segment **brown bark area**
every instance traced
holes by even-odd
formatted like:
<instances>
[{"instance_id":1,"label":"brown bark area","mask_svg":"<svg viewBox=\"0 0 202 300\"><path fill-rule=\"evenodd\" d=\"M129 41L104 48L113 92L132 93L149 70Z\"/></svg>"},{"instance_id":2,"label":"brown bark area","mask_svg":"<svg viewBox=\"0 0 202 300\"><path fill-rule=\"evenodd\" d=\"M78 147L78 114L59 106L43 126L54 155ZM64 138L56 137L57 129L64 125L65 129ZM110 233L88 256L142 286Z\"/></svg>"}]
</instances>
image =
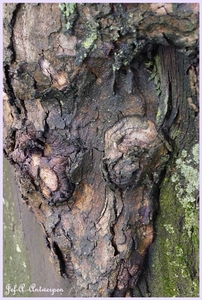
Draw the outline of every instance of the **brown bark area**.
<instances>
[{"instance_id":1,"label":"brown bark area","mask_svg":"<svg viewBox=\"0 0 202 300\"><path fill-rule=\"evenodd\" d=\"M180 123L182 111L189 115L188 120L195 119L197 112L197 77L198 5L192 4L175 5L137 4L78 4L67 21L57 4L6 4L5 8L4 21L4 153L16 169L16 176L22 195L40 223L45 233L52 261L60 273L72 283L68 296L99 297L115 296L120 297L132 294L143 267L143 263L148 247L153 242L154 232L153 224L158 205L159 187L165 173L165 168L173 151L181 147L185 139L170 139L170 131L183 127L184 132L190 128L186 120ZM147 63L158 56L157 70ZM192 111L187 113L183 100L187 98ZM69 29L64 28L66 22L70 22ZM154 80L149 80L152 72Z\"/></svg>"}]
</instances>

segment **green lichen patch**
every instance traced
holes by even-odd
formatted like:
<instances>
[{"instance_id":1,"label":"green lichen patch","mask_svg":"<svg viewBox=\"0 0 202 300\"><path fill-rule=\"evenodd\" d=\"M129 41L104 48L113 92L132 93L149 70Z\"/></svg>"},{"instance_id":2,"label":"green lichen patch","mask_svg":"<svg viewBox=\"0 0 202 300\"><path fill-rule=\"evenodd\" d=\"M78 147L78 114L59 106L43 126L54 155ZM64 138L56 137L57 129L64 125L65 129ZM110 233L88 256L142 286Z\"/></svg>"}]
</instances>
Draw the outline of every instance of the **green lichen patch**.
<instances>
[{"instance_id":1,"label":"green lichen patch","mask_svg":"<svg viewBox=\"0 0 202 300\"><path fill-rule=\"evenodd\" d=\"M88 55L92 50L96 49L96 43L95 43L98 37L98 30L99 24L93 20L90 21L92 22L87 22L85 26L86 26L84 31L86 34L85 38L83 40L80 45L78 45L77 53L75 63L76 61L76 65L81 65L83 61Z\"/></svg>"},{"instance_id":2,"label":"green lichen patch","mask_svg":"<svg viewBox=\"0 0 202 300\"><path fill-rule=\"evenodd\" d=\"M66 17L69 17L71 13L72 14L73 13L76 7L76 3L61 3L60 2L59 7L62 11Z\"/></svg>"},{"instance_id":3,"label":"green lichen patch","mask_svg":"<svg viewBox=\"0 0 202 300\"><path fill-rule=\"evenodd\" d=\"M156 124L160 127L162 123L168 110L169 95L169 91L167 87L164 82L163 74L162 69L162 62L160 56L157 54L153 59L146 62L145 61L145 66L147 70L150 74L150 76L148 79L149 83L151 80L154 83L158 102L158 107L156 117Z\"/></svg>"},{"instance_id":4,"label":"green lichen patch","mask_svg":"<svg viewBox=\"0 0 202 300\"><path fill-rule=\"evenodd\" d=\"M114 61L113 70L119 70L122 65L127 66L129 65L132 60L134 56L134 47L133 43L129 44L125 44L123 43L120 47L118 51L114 53Z\"/></svg>"},{"instance_id":5,"label":"green lichen patch","mask_svg":"<svg viewBox=\"0 0 202 300\"><path fill-rule=\"evenodd\" d=\"M172 234L173 232L174 234L174 227L170 224L164 224L164 226L168 233Z\"/></svg>"},{"instance_id":6,"label":"green lichen patch","mask_svg":"<svg viewBox=\"0 0 202 300\"><path fill-rule=\"evenodd\" d=\"M72 27L74 22L77 17L77 15L75 13L77 5L76 3L59 3L59 7L66 19L66 27L67 31L71 30Z\"/></svg>"},{"instance_id":7,"label":"green lichen patch","mask_svg":"<svg viewBox=\"0 0 202 300\"><path fill-rule=\"evenodd\" d=\"M156 237L154 242L150 249L151 257L151 280L149 283L150 290L152 291L152 297L199 297L199 213L197 201L199 178L198 166L199 158L199 145L195 144L190 152L183 149L178 158L173 160L172 167L165 177L161 187L160 200L160 213L157 218L156 223Z\"/></svg>"},{"instance_id":8,"label":"green lichen patch","mask_svg":"<svg viewBox=\"0 0 202 300\"><path fill-rule=\"evenodd\" d=\"M156 92L158 96L160 96L162 92L162 82L161 84L162 78L162 72L161 68L160 57L157 55L156 55L153 60L146 62L145 65L148 70L150 70L151 75L150 76L148 80L149 81L154 80L154 83L156 87Z\"/></svg>"},{"instance_id":9,"label":"green lichen patch","mask_svg":"<svg viewBox=\"0 0 202 300\"><path fill-rule=\"evenodd\" d=\"M96 30L93 30L87 38L82 42L82 46L86 49L88 50L89 49L92 47L94 42L97 38L97 34Z\"/></svg>"},{"instance_id":10,"label":"green lichen patch","mask_svg":"<svg viewBox=\"0 0 202 300\"><path fill-rule=\"evenodd\" d=\"M198 210L198 204L195 202L198 196L199 188L199 172L198 168L199 156L199 146L197 143L192 150L192 154L189 156L185 150L182 150L181 157L176 160L176 172L172 175L171 180L175 185L176 196L181 204L185 211L185 221L184 228L187 232L188 236L190 237L198 231L199 222L198 220L198 216L196 213Z\"/></svg>"}]
</instances>

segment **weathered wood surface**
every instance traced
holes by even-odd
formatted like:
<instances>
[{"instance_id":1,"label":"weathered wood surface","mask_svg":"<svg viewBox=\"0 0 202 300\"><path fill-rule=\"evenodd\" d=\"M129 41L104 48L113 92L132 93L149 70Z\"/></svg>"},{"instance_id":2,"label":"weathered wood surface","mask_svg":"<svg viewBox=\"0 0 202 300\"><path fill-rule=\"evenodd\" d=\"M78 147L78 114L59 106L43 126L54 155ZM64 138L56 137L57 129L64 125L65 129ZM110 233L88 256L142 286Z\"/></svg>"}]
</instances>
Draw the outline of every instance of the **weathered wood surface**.
<instances>
[{"instance_id":1,"label":"weathered wood surface","mask_svg":"<svg viewBox=\"0 0 202 300\"><path fill-rule=\"evenodd\" d=\"M4 153L14 166L22 196L42 226L50 252L51 259L58 271L72 283L68 296L98 297L136 295L134 288L144 267L143 264L146 253L154 238L154 225L155 215L159 213L159 196L164 178L174 157L178 157L184 148L191 154L191 148L198 140L198 4L67 4L62 6L45 4L4 4ZM192 135L192 141L188 141L187 134Z\"/></svg>"}]
</instances>

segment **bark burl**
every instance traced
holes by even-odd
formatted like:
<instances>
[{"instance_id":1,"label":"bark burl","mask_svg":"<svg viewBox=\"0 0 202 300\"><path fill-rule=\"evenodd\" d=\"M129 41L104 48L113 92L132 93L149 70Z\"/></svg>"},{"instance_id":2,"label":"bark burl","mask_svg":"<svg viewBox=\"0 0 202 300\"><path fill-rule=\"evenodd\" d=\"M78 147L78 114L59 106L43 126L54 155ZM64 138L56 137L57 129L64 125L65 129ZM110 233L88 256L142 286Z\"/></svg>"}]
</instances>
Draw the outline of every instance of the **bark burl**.
<instances>
[{"instance_id":1,"label":"bark burl","mask_svg":"<svg viewBox=\"0 0 202 300\"><path fill-rule=\"evenodd\" d=\"M99 297L122 297L136 294L135 286L144 267L145 255L154 238L154 221L160 207L159 197L163 180L171 170L169 166L184 148L189 152L198 138L198 4L47 4L43 4L4 4L4 152L6 156L15 167L17 180L23 198L42 226L47 244L50 249L50 258L62 276L67 277L67 281L71 283L68 296ZM192 131L193 143L187 140L187 134Z\"/></svg>"}]
</instances>

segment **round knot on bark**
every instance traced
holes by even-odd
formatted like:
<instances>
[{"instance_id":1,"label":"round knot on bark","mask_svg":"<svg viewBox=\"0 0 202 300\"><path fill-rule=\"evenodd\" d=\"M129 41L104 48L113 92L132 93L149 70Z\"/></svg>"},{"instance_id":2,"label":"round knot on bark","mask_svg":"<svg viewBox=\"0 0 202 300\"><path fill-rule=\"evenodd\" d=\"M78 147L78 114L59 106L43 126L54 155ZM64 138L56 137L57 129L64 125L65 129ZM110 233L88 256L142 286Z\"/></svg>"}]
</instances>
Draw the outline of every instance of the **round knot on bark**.
<instances>
[{"instance_id":1,"label":"round knot on bark","mask_svg":"<svg viewBox=\"0 0 202 300\"><path fill-rule=\"evenodd\" d=\"M126 117L117 122L113 127L106 131L105 136L105 155L103 159L103 172L108 181L118 186L125 187L132 184L138 184L138 183L148 169L148 167L153 165L152 160L161 142L158 137L157 131L153 122L142 117L138 116L129 116L131 117Z\"/></svg>"}]
</instances>

